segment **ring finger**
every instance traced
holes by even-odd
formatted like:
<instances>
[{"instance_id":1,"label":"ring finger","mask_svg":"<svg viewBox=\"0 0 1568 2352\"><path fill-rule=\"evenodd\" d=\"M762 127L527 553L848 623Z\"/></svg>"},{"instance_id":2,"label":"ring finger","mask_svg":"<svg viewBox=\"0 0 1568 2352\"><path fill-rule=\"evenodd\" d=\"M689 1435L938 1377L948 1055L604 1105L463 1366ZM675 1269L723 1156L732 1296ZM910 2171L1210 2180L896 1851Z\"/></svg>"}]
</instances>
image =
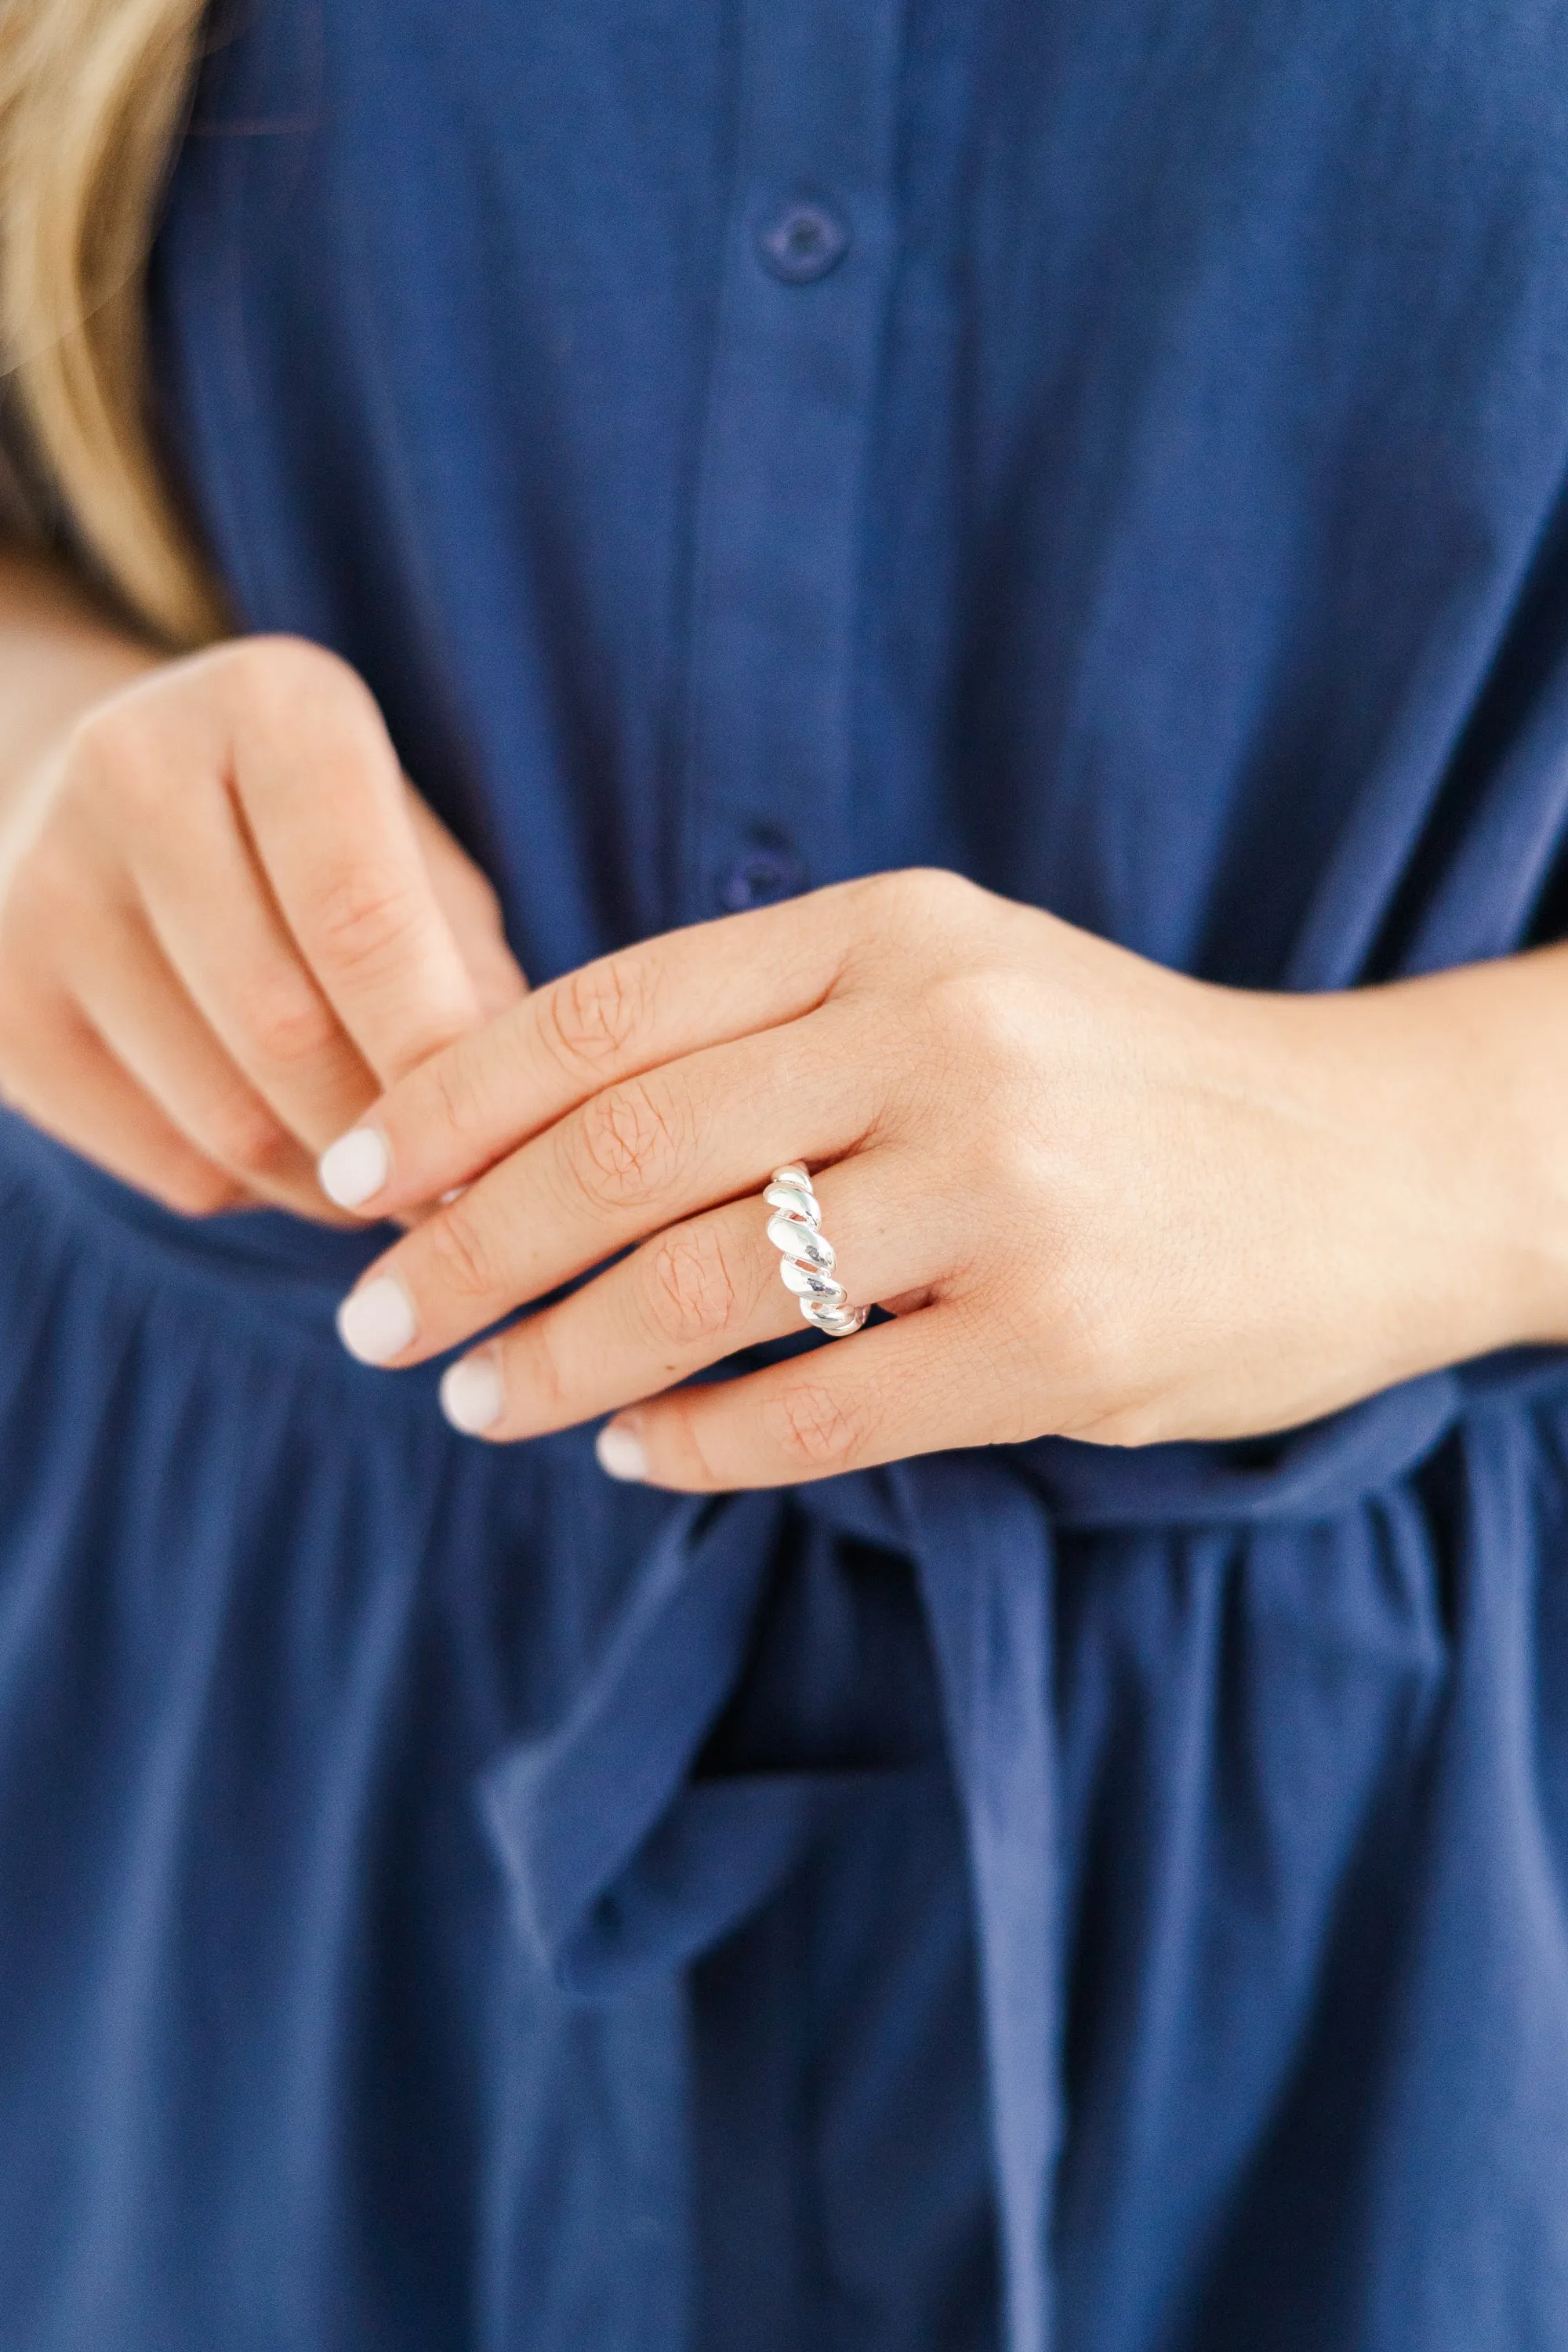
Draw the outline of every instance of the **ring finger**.
<instances>
[{"instance_id":1,"label":"ring finger","mask_svg":"<svg viewBox=\"0 0 1568 2352\"><path fill-rule=\"evenodd\" d=\"M449 1421L468 1433L508 1442L572 1425L657 1394L744 1348L802 1330L800 1301L780 1278L781 1254L768 1237L769 1210L755 1194L658 1234L573 1296L523 1321L447 1368L441 1398ZM921 1195L915 1171L904 1154L882 1148L843 1160L813 1182L835 1255L834 1274L856 1306L926 1295L949 1274L943 1235L915 1212Z\"/></svg>"}]
</instances>

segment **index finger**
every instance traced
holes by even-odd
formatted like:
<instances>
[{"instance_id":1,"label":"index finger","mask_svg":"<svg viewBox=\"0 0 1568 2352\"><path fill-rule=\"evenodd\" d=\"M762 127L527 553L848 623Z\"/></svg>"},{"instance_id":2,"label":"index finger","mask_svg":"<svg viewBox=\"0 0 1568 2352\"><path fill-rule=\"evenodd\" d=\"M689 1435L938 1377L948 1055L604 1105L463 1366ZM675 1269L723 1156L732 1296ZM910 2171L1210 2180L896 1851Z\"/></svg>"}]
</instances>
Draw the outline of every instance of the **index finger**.
<instances>
[{"instance_id":1,"label":"index finger","mask_svg":"<svg viewBox=\"0 0 1568 2352\"><path fill-rule=\"evenodd\" d=\"M849 885L825 889L813 897L668 933L579 969L541 988L500 1018L459 1038L394 1087L357 1126L324 1152L318 1169L324 1192L337 1205L382 1216L451 1191L609 1086L693 1053L795 1020L823 1003L841 971L850 934Z\"/></svg>"},{"instance_id":2,"label":"index finger","mask_svg":"<svg viewBox=\"0 0 1568 2352\"><path fill-rule=\"evenodd\" d=\"M246 725L234 730L230 756L235 794L255 853L289 929L337 1018L382 1086L387 1086L481 1019L476 992L430 877L414 824L400 764L373 698L349 667L314 646L271 646L269 662L255 670Z\"/></svg>"}]
</instances>

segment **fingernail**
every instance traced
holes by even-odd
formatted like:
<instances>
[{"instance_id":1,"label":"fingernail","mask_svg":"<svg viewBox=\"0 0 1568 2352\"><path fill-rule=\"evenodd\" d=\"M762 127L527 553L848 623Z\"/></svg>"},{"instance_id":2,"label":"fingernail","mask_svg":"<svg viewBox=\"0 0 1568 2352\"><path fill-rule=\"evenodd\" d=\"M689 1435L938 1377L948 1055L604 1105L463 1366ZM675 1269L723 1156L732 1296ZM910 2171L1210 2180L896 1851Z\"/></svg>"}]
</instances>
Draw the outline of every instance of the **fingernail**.
<instances>
[{"instance_id":1,"label":"fingernail","mask_svg":"<svg viewBox=\"0 0 1568 2352\"><path fill-rule=\"evenodd\" d=\"M373 1365L384 1364L409 1346L416 1335L417 1324L412 1303L401 1284L392 1276L379 1276L360 1286L342 1301L336 1315L338 1333L346 1349L360 1361Z\"/></svg>"},{"instance_id":2,"label":"fingernail","mask_svg":"<svg viewBox=\"0 0 1568 2352\"><path fill-rule=\"evenodd\" d=\"M644 1446L634 1427L625 1421L608 1423L599 1430L595 1442L596 1457L602 1469L612 1478L624 1482L639 1482L647 1479L648 1465Z\"/></svg>"},{"instance_id":3,"label":"fingernail","mask_svg":"<svg viewBox=\"0 0 1568 2352\"><path fill-rule=\"evenodd\" d=\"M447 1367L438 1386L441 1408L449 1423L463 1434L479 1434L500 1419L504 1401L500 1372L492 1356L486 1350L463 1359Z\"/></svg>"},{"instance_id":4,"label":"fingernail","mask_svg":"<svg viewBox=\"0 0 1568 2352\"><path fill-rule=\"evenodd\" d=\"M356 1127L337 1139L320 1156L317 1177L323 1192L336 1205L350 1210L357 1209L384 1189L389 1174L390 1158L384 1137L372 1126Z\"/></svg>"}]
</instances>

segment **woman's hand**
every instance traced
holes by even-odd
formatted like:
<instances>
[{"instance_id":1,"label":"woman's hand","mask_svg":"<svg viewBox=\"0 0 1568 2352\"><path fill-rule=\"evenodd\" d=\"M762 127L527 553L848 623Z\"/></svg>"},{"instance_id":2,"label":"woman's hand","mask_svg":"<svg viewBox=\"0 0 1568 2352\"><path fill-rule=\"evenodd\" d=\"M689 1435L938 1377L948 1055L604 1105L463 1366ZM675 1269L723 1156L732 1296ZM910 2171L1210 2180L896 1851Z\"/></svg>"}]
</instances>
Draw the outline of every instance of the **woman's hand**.
<instances>
[{"instance_id":1,"label":"woman's hand","mask_svg":"<svg viewBox=\"0 0 1568 2352\"><path fill-rule=\"evenodd\" d=\"M1514 1340L1568 1337L1568 1119L1540 1074L1544 1044L1567 1025L1568 982L1558 952L1346 997L1272 998L1201 985L947 875L895 874L654 940L560 980L414 1071L323 1160L323 1181L342 1204L381 1214L469 1185L377 1263L343 1306L344 1341L365 1360L405 1365L450 1348L622 1251L595 1278L448 1369L443 1400L459 1427L512 1440L614 1411L600 1456L616 1474L693 1490L776 1485L930 1450L1064 1433L1117 1443L1252 1433L1300 1423L1407 1374ZM734 1349L802 1328L757 1195L778 1164L807 1163L851 1302L880 1301L896 1318L737 1380L668 1391Z\"/></svg>"},{"instance_id":2,"label":"woman's hand","mask_svg":"<svg viewBox=\"0 0 1568 2352\"><path fill-rule=\"evenodd\" d=\"M371 694L342 660L297 640L253 638L153 668L94 704L36 764L0 838L0 1093L27 1118L132 1184L188 1214L263 1201L320 1218L330 1214L313 1177L314 1156L389 1083L523 992L488 884L405 782Z\"/></svg>"}]
</instances>

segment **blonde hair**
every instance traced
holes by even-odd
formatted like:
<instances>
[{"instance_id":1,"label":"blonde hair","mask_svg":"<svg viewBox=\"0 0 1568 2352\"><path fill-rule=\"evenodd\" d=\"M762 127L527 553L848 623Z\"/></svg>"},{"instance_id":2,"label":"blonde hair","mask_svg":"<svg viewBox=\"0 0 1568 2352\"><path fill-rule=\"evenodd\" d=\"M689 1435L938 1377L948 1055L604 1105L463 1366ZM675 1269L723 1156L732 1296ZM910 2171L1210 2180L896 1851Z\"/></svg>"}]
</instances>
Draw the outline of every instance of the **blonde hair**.
<instances>
[{"instance_id":1,"label":"blonde hair","mask_svg":"<svg viewBox=\"0 0 1568 2352\"><path fill-rule=\"evenodd\" d=\"M0 0L0 349L37 516L52 509L107 586L150 629L174 645L201 642L222 628L221 603L160 471L150 417L145 327L145 262L172 157L184 124L198 53L205 0Z\"/></svg>"}]
</instances>

